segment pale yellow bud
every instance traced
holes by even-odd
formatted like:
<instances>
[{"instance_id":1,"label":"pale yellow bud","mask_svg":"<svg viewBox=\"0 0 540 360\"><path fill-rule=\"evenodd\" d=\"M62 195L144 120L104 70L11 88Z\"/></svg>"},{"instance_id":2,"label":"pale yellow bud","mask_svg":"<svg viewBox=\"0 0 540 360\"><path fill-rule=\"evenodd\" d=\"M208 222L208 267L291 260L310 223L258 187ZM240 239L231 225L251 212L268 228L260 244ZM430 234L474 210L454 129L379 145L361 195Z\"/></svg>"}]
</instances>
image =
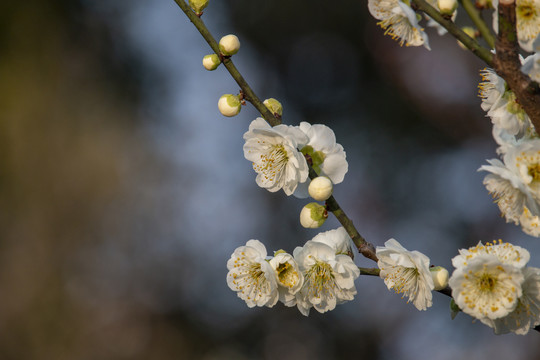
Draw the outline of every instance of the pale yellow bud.
<instances>
[{"instance_id":1,"label":"pale yellow bud","mask_svg":"<svg viewBox=\"0 0 540 360\"><path fill-rule=\"evenodd\" d=\"M229 117L236 116L240 112L241 108L241 103L239 97L236 95L226 94L221 96L218 102L218 108L222 115Z\"/></svg>"},{"instance_id":2,"label":"pale yellow bud","mask_svg":"<svg viewBox=\"0 0 540 360\"><path fill-rule=\"evenodd\" d=\"M476 37L476 31L474 28L466 26L467 27L462 27L462 29L461 30L471 37L474 38ZM463 42L458 41L458 44L462 49L467 50L469 49L462 43Z\"/></svg>"},{"instance_id":3,"label":"pale yellow bud","mask_svg":"<svg viewBox=\"0 0 540 360\"><path fill-rule=\"evenodd\" d=\"M221 38L219 42L219 48L222 54L226 56L230 56L235 54L239 51L240 47L240 42L237 36L230 34Z\"/></svg>"},{"instance_id":4,"label":"pale yellow bud","mask_svg":"<svg viewBox=\"0 0 540 360\"><path fill-rule=\"evenodd\" d=\"M281 103L277 100L273 98L270 98L265 100L264 99L263 103L274 115L279 117L280 118L281 118L283 109Z\"/></svg>"},{"instance_id":5,"label":"pale yellow bud","mask_svg":"<svg viewBox=\"0 0 540 360\"><path fill-rule=\"evenodd\" d=\"M308 188L309 195L315 200L320 201L324 201L328 199L332 194L333 189L333 185L330 179L324 176L320 176L312 180Z\"/></svg>"},{"instance_id":6,"label":"pale yellow bud","mask_svg":"<svg viewBox=\"0 0 540 360\"><path fill-rule=\"evenodd\" d=\"M437 267L431 267L430 270L432 277L434 285L434 290L438 291L443 289L447 287L448 285L449 274L448 270L443 267L439 266L435 266Z\"/></svg>"},{"instance_id":7,"label":"pale yellow bud","mask_svg":"<svg viewBox=\"0 0 540 360\"><path fill-rule=\"evenodd\" d=\"M308 228L318 228L323 225L326 220L328 216L327 212L324 206L314 202L312 202L303 207L300 214L300 222L303 227Z\"/></svg>"},{"instance_id":8,"label":"pale yellow bud","mask_svg":"<svg viewBox=\"0 0 540 360\"><path fill-rule=\"evenodd\" d=\"M212 54L208 55L205 55L203 58L202 63L205 69L209 70L210 71L214 70L219 66L221 62L218 55L216 54Z\"/></svg>"},{"instance_id":9,"label":"pale yellow bud","mask_svg":"<svg viewBox=\"0 0 540 360\"><path fill-rule=\"evenodd\" d=\"M189 4L190 6L197 15L199 16L202 14L202 10L207 7L209 0L189 0Z\"/></svg>"},{"instance_id":10,"label":"pale yellow bud","mask_svg":"<svg viewBox=\"0 0 540 360\"><path fill-rule=\"evenodd\" d=\"M457 0L438 0L437 5L438 6L441 13L441 14L448 15L452 15L457 8L458 4Z\"/></svg>"}]
</instances>

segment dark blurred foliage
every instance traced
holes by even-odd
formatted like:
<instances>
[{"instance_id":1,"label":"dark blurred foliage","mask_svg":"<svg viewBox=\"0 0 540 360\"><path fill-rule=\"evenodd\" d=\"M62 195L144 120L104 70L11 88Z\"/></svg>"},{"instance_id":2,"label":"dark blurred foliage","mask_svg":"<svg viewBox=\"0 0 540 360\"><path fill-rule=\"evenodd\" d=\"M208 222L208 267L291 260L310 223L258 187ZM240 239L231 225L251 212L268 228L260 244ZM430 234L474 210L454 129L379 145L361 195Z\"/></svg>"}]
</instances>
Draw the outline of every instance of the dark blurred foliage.
<instances>
[{"instance_id":1,"label":"dark blurred foliage","mask_svg":"<svg viewBox=\"0 0 540 360\"><path fill-rule=\"evenodd\" d=\"M204 219L193 219L185 204L191 201L209 207L225 206L219 197L194 198L205 163L196 168L186 155L179 163L162 154L145 128L150 122L168 130L174 126L159 99L187 96L189 89L170 95L170 76L147 60L129 37L124 16L136 2L122 1L104 11L90 2L60 0L46 1L0 2L0 359L357 359L409 358L425 347L431 358L452 358L452 354L478 354L486 348L492 359L501 358L486 346L496 339L487 328L480 337L484 342L477 348L466 331L479 331L467 318L450 324L446 313L447 299L435 294L436 311L420 314L384 288L377 278L360 279L358 299L331 313L304 318L294 309L246 309L225 284L225 263L231 251L249 239L228 239L227 232L246 223L233 217L251 216L267 248L291 250L313 235L300 228L296 216L303 203L258 189L252 179L233 215L225 214L222 238L211 239ZM476 95L477 71L482 65L468 53L458 51L452 39L432 37L432 50L402 48L381 33L362 2L237 0L211 4L203 18L209 22L226 17L234 27L226 31L238 33L257 66L256 89L261 97L278 97L286 103L285 122L325 123L333 128L347 151L351 178L338 197L363 234L377 246L410 224L420 242L432 235L444 233L453 243L435 239L420 250L442 251L434 256L448 261L458 248L495 235L505 225L492 213L472 219L467 208L445 210L437 198L448 183L465 187L470 179L445 172L452 165L440 164L440 158L463 150L464 162L473 143L480 159L493 155L493 145L483 146L489 139L490 125L481 112ZM221 263L206 267L207 254L201 254L194 244L207 241ZM429 348L430 332L444 332L447 342L459 344L450 351L437 341ZM174 142L181 144L190 138L187 115L178 119L181 132ZM262 214L250 213L251 194L262 206ZM415 339L409 346L399 345L398 338L408 334ZM173 6L178 22L187 22L180 10ZM233 179L254 176L250 173L234 174ZM178 34L166 34L174 45ZM472 158L472 172L480 165ZM473 190L482 187L478 176ZM189 58L199 63L201 53ZM534 349L528 341L522 348Z\"/></svg>"}]
</instances>

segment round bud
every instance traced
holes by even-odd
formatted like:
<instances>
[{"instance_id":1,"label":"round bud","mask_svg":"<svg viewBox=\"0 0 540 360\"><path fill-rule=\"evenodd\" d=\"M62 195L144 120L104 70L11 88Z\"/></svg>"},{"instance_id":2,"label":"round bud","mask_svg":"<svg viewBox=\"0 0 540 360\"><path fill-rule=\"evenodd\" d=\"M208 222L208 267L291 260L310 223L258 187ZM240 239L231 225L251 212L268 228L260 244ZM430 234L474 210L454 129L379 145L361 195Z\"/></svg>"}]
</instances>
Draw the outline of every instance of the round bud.
<instances>
[{"instance_id":1,"label":"round bud","mask_svg":"<svg viewBox=\"0 0 540 360\"><path fill-rule=\"evenodd\" d=\"M438 0L437 5L442 15L452 15L457 8L458 4L457 0Z\"/></svg>"},{"instance_id":2,"label":"round bud","mask_svg":"<svg viewBox=\"0 0 540 360\"><path fill-rule=\"evenodd\" d=\"M281 119L283 109L281 103L277 100L273 98L271 98L264 100L263 103L274 115L280 117Z\"/></svg>"},{"instance_id":3,"label":"round bud","mask_svg":"<svg viewBox=\"0 0 540 360\"><path fill-rule=\"evenodd\" d=\"M211 54L209 55L205 55L203 58L202 63L205 69L210 71L214 70L219 66L221 62L218 55L216 54Z\"/></svg>"},{"instance_id":4,"label":"round bud","mask_svg":"<svg viewBox=\"0 0 540 360\"><path fill-rule=\"evenodd\" d=\"M438 291L443 289L447 287L448 286L448 282L449 274L448 270L443 267L439 266L435 266L437 267L431 267L430 270L432 277L434 285L434 290Z\"/></svg>"},{"instance_id":5,"label":"round bud","mask_svg":"<svg viewBox=\"0 0 540 360\"><path fill-rule=\"evenodd\" d=\"M466 26L467 27L462 27L461 30L474 39L476 36L476 31L474 28ZM458 44L462 49L467 50L468 50L467 48L462 42L458 41Z\"/></svg>"},{"instance_id":6,"label":"round bud","mask_svg":"<svg viewBox=\"0 0 540 360\"><path fill-rule=\"evenodd\" d=\"M303 227L308 228L318 228L323 225L326 220L328 216L327 212L324 206L314 202L312 202L303 207L300 214L300 222Z\"/></svg>"},{"instance_id":7,"label":"round bud","mask_svg":"<svg viewBox=\"0 0 540 360\"><path fill-rule=\"evenodd\" d=\"M221 38L219 42L219 48L222 54L226 56L230 56L235 54L239 51L240 47L240 42L237 36L230 34Z\"/></svg>"},{"instance_id":8,"label":"round bud","mask_svg":"<svg viewBox=\"0 0 540 360\"><path fill-rule=\"evenodd\" d=\"M320 176L312 180L308 188L309 195L314 199L318 201L324 201L328 199L332 194L333 189L333 185L330 179L324 176Z\"/></svg>"},{"instance_id":9,"label":"round bud","mask_svg":"<svg viewBox=\"0 0 540 360\"><path fill-rule=\"evenodd\" d=\"M207 7L209 0L189 0L189 4L190 6L197 15L199 16L202 14L202 10Z\"/></svg>"},{"instance_id":10,"label":"round bud","mask_svg":"<svg viewBox=\"0 0 540 360\"><path fill-rule=\"evenodd\" d=\"M241 108L241 103L239 97L236 95L226 94L221 96L218 102L218 108L222 115L229 117L236 116L240 112Z\"/></svg>"}]
</instances>

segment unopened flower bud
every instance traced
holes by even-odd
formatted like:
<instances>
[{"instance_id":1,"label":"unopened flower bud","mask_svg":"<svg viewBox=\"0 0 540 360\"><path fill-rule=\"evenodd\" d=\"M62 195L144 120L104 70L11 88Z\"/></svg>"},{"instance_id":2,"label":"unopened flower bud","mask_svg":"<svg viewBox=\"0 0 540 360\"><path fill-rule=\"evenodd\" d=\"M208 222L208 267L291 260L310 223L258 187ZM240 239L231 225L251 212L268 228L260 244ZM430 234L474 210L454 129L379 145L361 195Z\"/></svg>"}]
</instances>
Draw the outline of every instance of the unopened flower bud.
<instances>
[{"instance_id":1,"label":"unopened flower bud","mask_svg":"<svg viewBox=\"0 0 540 360\"><path fill-rule=\"evenodd\" d=\"M462 27L461 30L474 39L476 36L476 31L474 28L466 26L467 27ZM462 49L467 50L468 50L467 48L462 42L458 41L458 44Z\"/></svg>"},{"instance_id":2,"label":"unopened flower bud","mask_svg":"<svg viewBox=\"0 0 540 360\"><path fill-rule=\"evenodd\" d=\"M189 4L190 6L197 15L199 16L202 14L202 10L207 7L209 0L189 0Z\"/></svg>"},{"instance_id":3,"label":"unopened flower bud","mask_svg":"<svg viewBox=\"0 0 540 360\"><path fill-rule=\"evenodd\" d=\"M239 97L236 95L226 94L221 96L218 102L218 108L222 115L229 117L236 116L240 112L241 108L241 103Z\"/></svg>"},{"instance_id":4,"label":"unopened flower bud","mask_svg":"<svg viewBox=\"0 0 540 360\"><path fill-rule=\"evenodd\" d=\"M231 34L229 35L223 36L219 42L219 48L222 54L226 56L230 56L235 54L239 51L240 47L240 42L237 36Z\"/></svg>"},{"instance_id":5,"label":"unopened flower bud","mask_svg":"<svg viewBox=\"0 0 540 360\"><path fill-rule=\"evenodd\" d=\"M437 267L431 267L430 270L434 285L434 290L438 291L443 289L447 287L448 283L449 274L448 270L443 267L439 266L435 266Z\"/></svg>"},{"instance_id":6,"label":"unopened flower bud","mask_svg":"<svg viewBox=\"0 0 540 360\"><path fill-rule=\"evenodd\" d=\"M327 212L324 206L314 202L312 202L303 207L300 214L300 222L303 227L308 228L318 228L323 225L326 220L328 216Z\"/></svg>"},{"instance_id":7,"label":"unopened flower bud","mask_svg":"<svg viewBox=\"0 0 540 360\"><path fill-rule=\"evenodd\" d=\"M441 13L441 14L448 15L452 15L456 9L458 4L457 0L438 0L437 5Z\"/></svg>"},{"instance_id":8,"label":"unopened flower bud","mask_svg":"<svg viewBox=\"0 0 540 360\"><path fill-rule=\"evenodd\" d=\"M263 101L263 103L276 117L276 115L281 118L283 109L281 103L277 100L273 98L270 98Z\"/></svg>"},{"instance_id":9,"label":"unopened flower bud","mask_svg":"<svg viewBox=\"0 0 540 360\"><path fill-rule=\"evenodd\" d=\"M318 201L324 201L328 199L332 194L333 189L333 185L330 179L324 176L320 176L312 180L308 188L309 195L314 199Z\"/></svg>"},{"instance_id":10,"label":"unopened flower bud","mask_svg":"<svg viewBox=\"0 0 540 360\"><path fill-rule=\"evenodd\" d=\"M219 66L221 62L218 55L216 54L208 54L210 55L205 55L203 58L202 63L205 69L210 71L214 70Z\"/></svg>"}]
</instances>

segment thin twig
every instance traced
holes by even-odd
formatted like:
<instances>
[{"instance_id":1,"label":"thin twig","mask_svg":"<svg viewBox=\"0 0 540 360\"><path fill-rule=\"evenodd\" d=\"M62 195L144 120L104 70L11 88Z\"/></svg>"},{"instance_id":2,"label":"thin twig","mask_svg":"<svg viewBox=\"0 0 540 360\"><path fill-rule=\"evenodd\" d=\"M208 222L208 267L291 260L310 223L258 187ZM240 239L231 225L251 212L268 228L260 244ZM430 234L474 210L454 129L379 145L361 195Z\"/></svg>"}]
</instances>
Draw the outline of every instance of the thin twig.
<instances>
[{"instance_id":1,"label":"thin twig","mask_svg":"<svg viewBox=\"0 0 540 360\"><path fill-rule=\"evenodd\" d=\"M495 49L495 39L491 31L482 18L479 12L474 5L471 0L459 0L459 1L471 19L490 48Z\"/></svg>"},{"instance_id":2,"label":"thin twig","mask_svg":"<svg viewBox=\"0 0 540 360\"><path fill-rule=\"evenodd\" d=\"M223 57L219 49L219 45L205 25L203 21L196 15L184 0L175 0L176 3L198 30L214 52L223 59L223 63L227 70L243 91L244 99L250 102L259 112L262 116L270 125L275 126L280 124L281 120L275 117L255 94L254 92L234 65L230 57Z\"/></svg>"},{"instance_id":3,"label":"thin twig","mask_svg":"<svg viewBox=\"0 0 540 360\"><path fill-rule=\"evenodd\" d=\"M469 36L458 27L451 21L445 18L432 6L424 0L412 0L411 3L416 9L421 10L442 26L458 40L462 43L474 54L485 62L490 66L492 66L493 55L489 50L483 47L475 40Z\"/></svg>"}]
</instances>

